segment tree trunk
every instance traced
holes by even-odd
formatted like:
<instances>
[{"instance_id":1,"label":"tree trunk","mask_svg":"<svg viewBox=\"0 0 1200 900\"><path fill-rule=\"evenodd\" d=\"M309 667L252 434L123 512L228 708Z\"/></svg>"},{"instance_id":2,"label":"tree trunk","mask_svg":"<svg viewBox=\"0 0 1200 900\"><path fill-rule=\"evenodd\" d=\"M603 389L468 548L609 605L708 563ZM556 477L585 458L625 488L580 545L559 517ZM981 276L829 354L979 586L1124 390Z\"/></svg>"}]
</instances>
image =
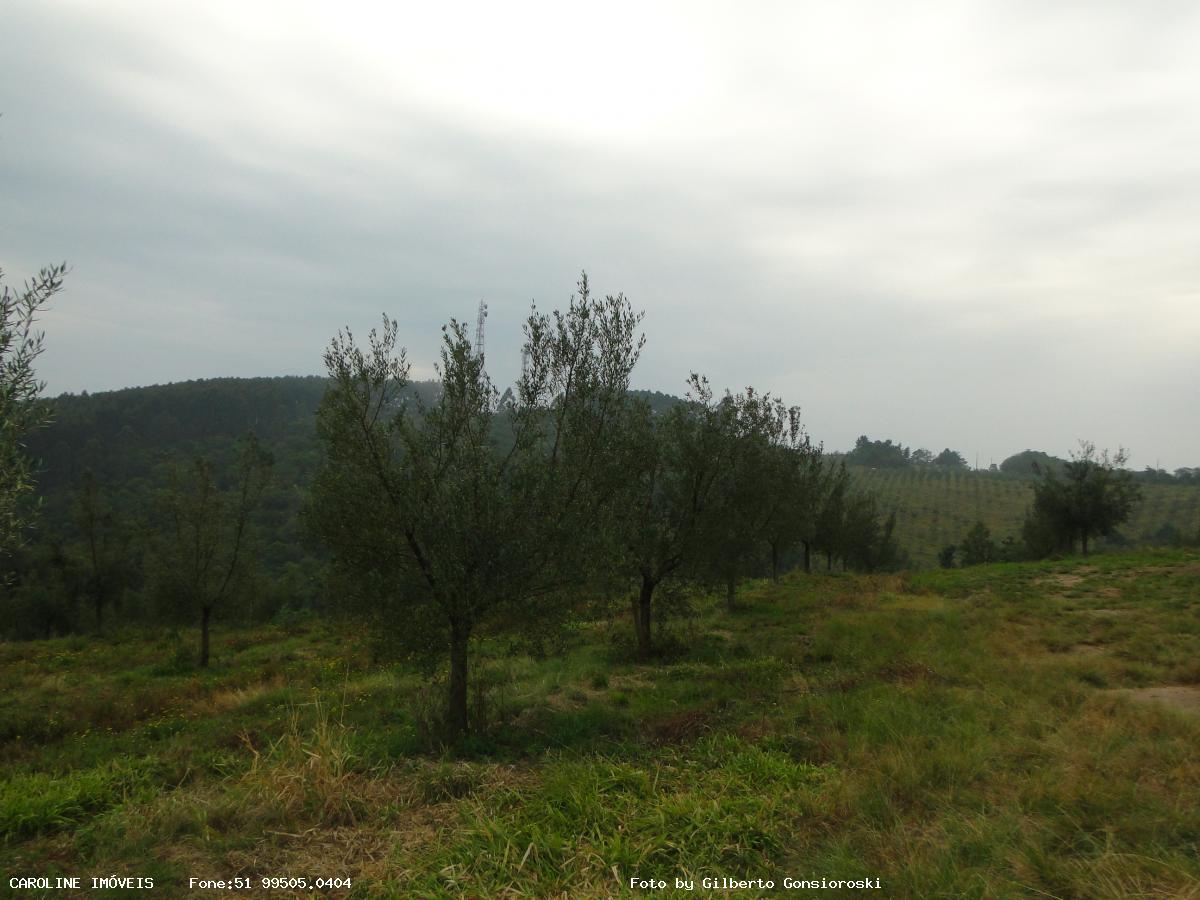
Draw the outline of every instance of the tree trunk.
<instances>
[{"instance_id":1,"label":"tree trunk","mask_svg":"<svg viewBox=\"0 0 1200 900\"><path fill-rule=\"evenodd\" d=\"M804 570L806 574L811 574L812 569L811 564L811 544L807 541L803 541L804 559Z\"/></svg>"},{"instance_id":2,"label":"tree trunk","mask_svg":"<svg viewBox=\"0 0 1200 900\"><path fill-rule=\"evenodd\" d=\"M634 598L632 608L637 644L637 654L640 659L648 659L652 653L651 613L652 605L652 597L657 581L648 574L643 572L640 593Z\"/></svg>"},{"instance_id":3,"label":"tree trunk","mask_svg":"<svg viewBox=\"0 0 1200 900\"><path fill-rule=\"evenodd\" d=\"M94 602L97 621L97 632L99 633L103 632L103 618L102 613L103 605L102 601L104 597L98 591L94 597Z\"/></svg>"},{"instance_id":4,"label":"tree trunk","mask_svg":"<svg viewBox=\"0 0 1200 900\"><path fill-rule=\"evenodd\" d=\"M210 650L210 620L212 607L205 604L202 608L200 657L199 662L200 667L205 668L209 666Z\"/></svg>"},{"instance_id":5,"label":"tree trunk","mask_svg":"<svg viewBox=\"0 0 1200 900\"><path fill-rule=\"evenodd\" d=\"M1081 535L1082 545L1082 554L1086 557L1088 554L1088 540L1089 536L1087 532L1083 531Z\"/></svg>"},{"instance_id":6,"label":"tree trunk","mask_svg":"<svg viewBox=\"0 0 1200 900\"><path fill-rule=\"evenodd\" d=\"M449 737L453 740L464 736L469 729L468 710L468 655L469 633L462 629L456 628L452 630L450 653L450 674L446 725Z\"/></svg>"},{"instance_id":7,"label":"tree trunk","mask_svg":"<svg viewBox=\"0 0 1200 900\"><path fill-rule=\"evenodd\" d=\"M833 563L833 555L832 551L826 551L827 565L827 572L831 572Z\"/></svg>"},{"instance_id":8,"label":"tree trunk","mask_svg":"<svg viewBox=\"0 0 1200 900\"><path fill-rule=\"evenodd\" d=\"M778 548L777 544L773 543L771 545L771 561L772 583L778 583L779 577L778 569L779 565L778 558Z\"/></svg>"},{"instance_id":9,"label":"tree trunk","mask_svg":"<svg viewBox=\"0 0 1200 900\"><path fill-rule=\"evenodd\" d=\"M737 609L736 596L736 579L733 575L729 575L726 580L726 607L727 611L732 612Z\"/></svg>"}]
</instances>

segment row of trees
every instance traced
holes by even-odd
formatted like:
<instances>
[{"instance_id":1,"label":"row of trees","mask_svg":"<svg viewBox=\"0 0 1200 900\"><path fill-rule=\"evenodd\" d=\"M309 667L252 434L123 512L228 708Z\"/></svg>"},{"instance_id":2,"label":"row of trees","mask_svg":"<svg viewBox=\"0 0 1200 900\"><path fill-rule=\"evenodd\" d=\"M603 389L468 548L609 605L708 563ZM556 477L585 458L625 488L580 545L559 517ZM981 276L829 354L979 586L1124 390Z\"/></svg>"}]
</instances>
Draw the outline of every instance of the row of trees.
<instances>
[{"instance_id":1,"label":"row of trees","mask_svg":"<svg viewBox=\"0 0 1200 900\"><path fill-rule=\"evenodd\" d=\"M18 291L0 283L0 599L3 603L2 633L6 637L41 637L78 629L86 606L97 630L132 591L153 596L158 619L200 621L199 662L208 665L209 626L214 610L242 593L252 576L251 517L261 503L273 461L252 436L241 442L233 465L218 468L208 457L196 455L187 465L143 461L143 471L154 465L164 473L164 486L144 492L106 489L104 482L144 480L144 472L107 471L106 462L135 458L138 441L121 417L98 412L87 398L66 398L66 420L53 447L38 446L51 415L34 368L43 348L43 334L35 329L39 316L64 285L66 264L44 268ZM57 484L54 527L31 546L27 536L43 497L34 487L35 458L57 457L48 474ZM123 409L126 418L170 432L179 431L178 421L160 411ZM106 445L117 448L107 455L93 453L105 473L72 465L81 453ZM88 405L92 419L83 422L74 406ZM228 402L209 404L228 418ZM189 415L189 420L213 425L206 417ZM152 401L158 399L152 389L144 393ZM280 407L282 416L291 416L291 409ZM64 477L75 481L71 491Z\"/></svg>"},{"instance_id":2,"label":"row of trees","mask_svg":"<svg viewBox=\"0 0 1200 900\"><path fill-rule=\"evenodd\" d=\"M735 605L737 582L767 553L776 576L783 558L796 547L853 565L883 566L897 557L891 522L880 523L874 502L853 492L845 466L830 466L800 427L799 409L751 389L717 398L704 378L692 374L685 401L657 410L629 393L629 378L642 349L640 318L623 296L593 297L585 274L567 309L548 316L533 310L525 326L525 368L515 388L499 394L462 322L446 325L438 370L442 391L431 403L403 395L410 368L390 318L360 347L348 331L337 335L324 357L332 385L317 415L327 458L314 483L309 522L330 549L341 597L387 641L410 654L449 661L447 726L452 737L468 731L468 682L472 642L505 629L529 635L561 623L598 584L632 592L631 611L637 652L651 656L663 586L685 580L723 586L728 605Z\"/></svg>"},{"instance_id":3,"label":"row of trees","mask_svg":"<svg viewBox=\"0 0 1200 900\"><path fill-rule=\"evenodd\" d=\"M125 621L190 622L200 625L199 665L208 666L210 626L214 612L262 585L256 580L260 546L252 519L269 481L274 460L251 433L240 441L233 471L219 471L209 459L198 455L186 463L172 462L165 467L165 484L148 497L145 507L132 513L114 508L110 493L90 470L84 472L70 512L77 540L46 539L12 559L16 580L4 598L6 637L45 637L77 630L88 622L102 632L108 617L121 610ZM132 595L141 601L133 611L126 604Z\"/></svg>"},{"instance_id":4,"label":"row of trees","mask_svg":"<svg viewBox=\"0 0 1200 900\"><path fill-rule=\"evenodd\" d=\"M1070 461L1049 454L1042 451L1026 450L1006 458L998 467L1001 473L1025 477L1039 477L1042 472L1049 470L1063 471ZM1181 485L1200 485L1200 467L1181 467L1171 472L1157 467L1147 466L1140 470L1129 470L1130 477L1136 482L1148 484ZM1114 461L1114 465L1123 466L1128 460L1127 455L1122 455L1120 463Z\"/></svg>"}]
</instances>

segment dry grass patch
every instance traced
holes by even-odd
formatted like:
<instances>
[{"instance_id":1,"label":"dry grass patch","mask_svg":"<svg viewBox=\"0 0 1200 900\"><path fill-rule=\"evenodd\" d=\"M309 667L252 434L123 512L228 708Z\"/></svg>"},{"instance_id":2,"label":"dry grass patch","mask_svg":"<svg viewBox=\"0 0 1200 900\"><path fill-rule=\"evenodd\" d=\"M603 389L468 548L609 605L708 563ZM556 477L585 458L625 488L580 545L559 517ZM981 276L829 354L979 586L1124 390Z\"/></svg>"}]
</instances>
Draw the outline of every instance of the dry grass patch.
<instances>
[{"instance_id":1,"label":"dry grass patch","mask_svg":"<svg viewBox=\"0 0 1200 900\"><path fill-rule=\"evenodd\" d=\"M1071 588L1080 584L1084 579L1083 575L1071 573L1057 573L1048 575L1043 578L1039 579L1039 583L1052 584L1064 588Z\"/></svg>"},{"instance_id":2,"label":"dry grass patch","mask_svg":"<svg viewBox=\"0 0 1200 900\"><path fill-rule=\"evenodd\" d=\"M324 877L349 878L361 895L362 883L377 884L395 874L394 849L416 833L424 833L429 837L418 849L428 853L436 844L437 835L451 823L448 815L437 829L410 829L407 822L404 829L353 827L322 827L295 834L276 831L249 849L228 851L222 860L224 870L255 876L265 872L325 873ZM321 896L342 895L347 891L322 891Z\"/></svg>"},{"instance_id":3,"label":"dry grass patch","mask_svg":"<svg viewBox=\"0 0 1200 900\"><path fill-rule=\"evenodd\" d=\"M644 688L652 686L652 681L647 678L645 674L639 672L631 674L617 674L609 676L609 681L613 688L627 691Z\"/></svg>"},{"instance_id":4,"label":"dry grass patch","mask_svg":"<svg viewBox=\"0 0 1200 900\"><path fill-rule=\"evenodd\" d=\"M241 708L286 685L286 682L282 675L277 675L269 679L245 686L218 690L209 696L198 699L193 706L193 712L202 715L215 715Z\"/></svg>"},{"instance_id":5,"label":"dry grass patch","mask_svg":"<svg viewBox=\"0 0 1200 900\"><path fill-rule=\"evenodd\" d=\"M881 600L881 605L890 610L907 610L919 612L939 611L949 608L950 604L944 597L932 594L901 594L897 595L885 595Z\"/></svg>"}]
</instances>

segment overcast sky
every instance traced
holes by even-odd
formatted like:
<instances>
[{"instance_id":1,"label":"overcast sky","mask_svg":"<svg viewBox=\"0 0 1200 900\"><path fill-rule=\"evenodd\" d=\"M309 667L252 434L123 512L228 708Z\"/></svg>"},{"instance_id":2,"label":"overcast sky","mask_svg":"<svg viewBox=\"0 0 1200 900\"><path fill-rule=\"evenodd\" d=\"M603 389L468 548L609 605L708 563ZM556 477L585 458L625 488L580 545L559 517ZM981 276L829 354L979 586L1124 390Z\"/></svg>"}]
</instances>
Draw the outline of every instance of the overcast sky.
<instances>
[{"instance_id":1,"label":"overcast sky","mask_svg":"<svg viewBox=\"0 0 1200 900\"><path fill-rule=\"evenodd\" d=\"M680 394L689 370L706 372L717 387L755 385L802 406L809 431L832 449L847 449L860 433L935 450L948 446L985 465L1029 446L1065 455L1080 438L1133 449L1133 465L1200 466L1200 5L1186 2L804 3L410 4L8 0L0 33L0 267L17 283L48 262L69 261L67 289L43 320L48 348L40 365L51 394L211 377L320 373L322 348L342 325L364 332L386 311L396 317L419 376L431 376L442 322L473 317L480 297L488 301L488 370L503 383L519 370L520 326L532 300L548 309L567 301L583 268L598 293L624 292L645 314L646 347L635 385Z\"/></svg>"}]
</instances>

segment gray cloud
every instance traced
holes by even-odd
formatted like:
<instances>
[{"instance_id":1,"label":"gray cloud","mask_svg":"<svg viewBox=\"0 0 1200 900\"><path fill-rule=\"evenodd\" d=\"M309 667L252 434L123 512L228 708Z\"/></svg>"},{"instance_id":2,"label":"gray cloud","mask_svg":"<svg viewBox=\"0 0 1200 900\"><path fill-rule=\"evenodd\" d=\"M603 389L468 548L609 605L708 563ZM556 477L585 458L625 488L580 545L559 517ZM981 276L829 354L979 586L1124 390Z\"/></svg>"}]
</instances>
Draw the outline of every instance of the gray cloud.
<instances>
[{"instance_id":1,"label":"gray cloud","mask_svg":"<svg viewBox=\"0 0 1200 900\"><path fill-rule=\"evenodd\" d=\"M319 7L122 3L110 6L17 2L0 40L9 67L0 88L0 266L18 280L52 259L72 262L68 290L45 320L49 347L42 367L52 390L92 390L197 377L317 372L326 340L345 323L365 331L384 310L398 317L413 358L429 372L442 322L489 300L489 356L500 379L516 373L520 323L532 298L545 308L566 300L582 266L601 292L626 291L646 312L647 345L638 384L675 392L693 368L732 388L753 383L803 405L811 432L838 448L864 432L997 460L1028 445L1063 453L1081 437L1133 447L1136 464L1193 465L1200 461L1200 425L1195 416L1200 330L1200 63L1194 55L1200 23L1191 5L852 4L799 13L790 3L761 7L755 18L693 5L651 14L619 6L577 20L559 7L461 10L443 19L383 21L352 4L331 17Z\"/></svg>"}]
</instances>

